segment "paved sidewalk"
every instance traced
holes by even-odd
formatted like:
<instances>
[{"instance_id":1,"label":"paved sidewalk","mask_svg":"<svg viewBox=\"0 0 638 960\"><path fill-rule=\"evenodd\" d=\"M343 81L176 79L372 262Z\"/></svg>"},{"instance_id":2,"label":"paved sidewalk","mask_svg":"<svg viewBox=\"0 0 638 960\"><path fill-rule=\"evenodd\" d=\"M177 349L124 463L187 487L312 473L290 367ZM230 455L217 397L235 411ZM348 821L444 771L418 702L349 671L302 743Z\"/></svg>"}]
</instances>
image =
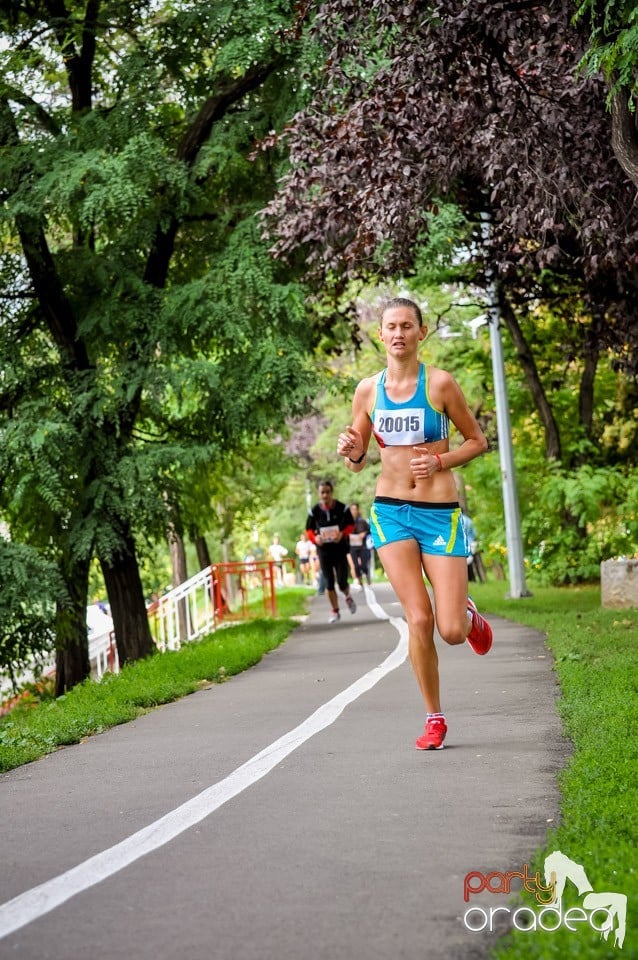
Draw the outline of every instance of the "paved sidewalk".
<instances>
[{"instance_id":1,"label":"paved sidewalk","mask_svg":"<svg viewBox=\"0 0 638 960\"><path fill-rule=\"evenodd\" d=\"M445 751L418 752L413 744L423 725L420 698L407 660L346 706L334 721L312 735L295 733L293 749L258 778L250 761L263 750L266 764L276 742L385 660L400 640L398 623L379 619L358 592L358 613L328 627L326 598L314 598L311 615L283 645L246 673L1 777L2 811L0 905L121 843L175 809L178 823L185 804L215 783L230 784L244 776L246 787L191 827L0 940L0 956L60 960L173 960L356 960L468 960L486 956L496 935L469 932L464 925L463 879L469 871L520 871L558 817L557 775L569 755L555 711L556 690L550 657L538 632L494 619L495 646L487 657L439 644L443 697L449 730ZM391 618L402 613L388 584L373 587L377 602Z\"/></svg>"}]
</instances>

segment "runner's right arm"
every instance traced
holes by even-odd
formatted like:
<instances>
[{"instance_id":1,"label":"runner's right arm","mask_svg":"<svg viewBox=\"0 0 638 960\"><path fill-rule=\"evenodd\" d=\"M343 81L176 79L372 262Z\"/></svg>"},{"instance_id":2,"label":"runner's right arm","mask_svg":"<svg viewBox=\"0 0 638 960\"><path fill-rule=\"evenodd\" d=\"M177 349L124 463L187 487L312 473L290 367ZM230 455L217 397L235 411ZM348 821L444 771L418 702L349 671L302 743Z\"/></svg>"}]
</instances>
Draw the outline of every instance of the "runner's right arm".
<instances>
[{"instance_id":1,"label":"runner's right arm","mask_svg":"<svg viewBox=\"0 0 638 960\"><path fill-rule=\"evenodd\" d=\"M337 454L343 458L344 465L352 472L357 473L364 469L366 462L372 427L368 411L371 407L371 392L375 378L366 378L360 382L355 391L352 408L352 423L339 435L337 445Z\"/></svg>"}]
</instances>

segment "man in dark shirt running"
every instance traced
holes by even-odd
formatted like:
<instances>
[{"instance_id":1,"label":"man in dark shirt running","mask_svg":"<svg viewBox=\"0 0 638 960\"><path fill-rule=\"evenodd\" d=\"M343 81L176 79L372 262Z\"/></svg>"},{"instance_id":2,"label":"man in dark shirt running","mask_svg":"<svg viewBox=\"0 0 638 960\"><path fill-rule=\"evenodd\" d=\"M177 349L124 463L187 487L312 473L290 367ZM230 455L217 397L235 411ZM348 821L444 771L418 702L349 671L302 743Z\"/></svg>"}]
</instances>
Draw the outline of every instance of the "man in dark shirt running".
<instances>
[{"instance_id":1,"label":"man in dark shirt running","mask_svg":"<svg viewBox=\"0 0 638 960\"><path fill-rule=\"evenodd\" d=\"M306 529L309 539L316 544L321 568L325 580L326 588L332 608L328 623L334 623L340 620L339 602L335 586L335 581L344 596L351 613L355 613L356 605L350 593L348 575L349 534L354 530L354 521L348 506L334 499L332 481L326 480L319 483L318 490L320 499L309 512L306 524Z\"/></svg>"}]
</instances>

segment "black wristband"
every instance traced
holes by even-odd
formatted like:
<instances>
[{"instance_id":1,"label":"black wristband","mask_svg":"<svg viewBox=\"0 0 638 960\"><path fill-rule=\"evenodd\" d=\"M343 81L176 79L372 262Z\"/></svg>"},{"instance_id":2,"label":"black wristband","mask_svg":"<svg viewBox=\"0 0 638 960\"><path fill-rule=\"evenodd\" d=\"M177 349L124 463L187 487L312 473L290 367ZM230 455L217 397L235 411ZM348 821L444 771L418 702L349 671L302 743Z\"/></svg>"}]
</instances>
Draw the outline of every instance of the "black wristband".
<instances>
[{"instance_id":1,"label":"black wristband","mask_svg":"<svg viewBox=\"0 0 638 960\"><path fill-rule=\"evenodd\" d=\"M359 458L355 460L350 457L348 457L351 463L355 464L359 464L362 462L366 455L366 451L364 450Z\"/></svg>"}]
</instances>

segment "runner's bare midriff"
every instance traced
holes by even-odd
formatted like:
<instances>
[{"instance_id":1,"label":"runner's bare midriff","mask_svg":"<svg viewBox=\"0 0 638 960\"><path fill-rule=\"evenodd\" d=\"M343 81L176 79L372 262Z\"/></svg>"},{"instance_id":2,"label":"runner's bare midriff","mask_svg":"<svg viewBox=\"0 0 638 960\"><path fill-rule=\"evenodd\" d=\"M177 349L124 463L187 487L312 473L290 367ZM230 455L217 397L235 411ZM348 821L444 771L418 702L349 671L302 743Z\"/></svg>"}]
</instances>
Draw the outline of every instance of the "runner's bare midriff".
<instances>
[{"instance_id":1,"label":"runner's bare midriff","mask_svg":"<svg viewBox=\"0 0 638 960\"><path fill-rule=\"evenodd\" d=\"M406 500L432 502L453 502L458 500L458 493L452 473L448 470L435 473L431 478L419 480L415 479L410 469L410 461L419 454L413 447L397 446L381 448L382 471L377 483L376 495ZM448 440L441 440L422 445L431 454L443 454L449 450Z\"/></svg>"}]
</instances>

